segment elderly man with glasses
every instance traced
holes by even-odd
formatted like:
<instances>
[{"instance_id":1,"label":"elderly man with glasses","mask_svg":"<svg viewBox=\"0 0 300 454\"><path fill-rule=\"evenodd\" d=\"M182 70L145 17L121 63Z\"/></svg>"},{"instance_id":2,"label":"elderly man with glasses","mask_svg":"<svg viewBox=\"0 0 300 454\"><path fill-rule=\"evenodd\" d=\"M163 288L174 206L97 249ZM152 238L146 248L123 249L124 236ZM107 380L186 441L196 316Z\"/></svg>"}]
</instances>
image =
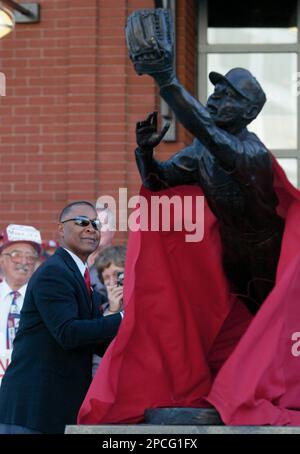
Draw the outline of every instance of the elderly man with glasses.
<instances>
[{"instance_id":1,"label":"elderly man with glasses","mask_svg":"<svg viewBox=\"0 0 300 454\"><path fill-rule=\"evenodd\" d=\"M99 296L91 290L87 262L88 257L98 246L100 239L100 223L94 206L88 202L80 201L69 204L62 210L59 220L58 230L61 246L33 275L28 285L21 316L19 329L15 340L12 361L3 378L0 393L0 433L63 433L66 424L76 424L76 417L81 403L89 387L92 377L92 356L95 352L102 355L106 347L116 334L123 315L117 312L105 318L99 309L100 301Z\"/></svg>"},{"instance_id":2,"label":"elderly man with glasses","mask_svg":"<svg viewBox=\"0 0 300 454\"><path fill-rule=\"evenodd\" d=\"M9 224L2 234L2 243L0 249L0 264L3 274L3 280L0 285L0 385L3 376L10 362L14 339L19 325L20 317L20 313L23 303L28 281L34 271L37 260L41 250L41 239L40 232L33 227L29 226Z\"/></svg>"}]
</instances>

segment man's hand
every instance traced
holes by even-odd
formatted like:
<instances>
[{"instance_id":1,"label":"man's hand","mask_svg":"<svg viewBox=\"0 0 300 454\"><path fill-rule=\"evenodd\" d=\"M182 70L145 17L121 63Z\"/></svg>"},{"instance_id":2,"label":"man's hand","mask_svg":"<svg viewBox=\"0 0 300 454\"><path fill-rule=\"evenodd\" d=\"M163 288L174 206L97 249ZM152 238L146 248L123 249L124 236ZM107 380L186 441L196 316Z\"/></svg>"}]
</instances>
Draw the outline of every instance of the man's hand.
<instances>
[{"instance_id":1,"label":"man's hand","mask_svg":"<svg viewBox=\"0 0 300 454\"><path fill-rule=\"evenodd\" d=\"M161 141L170 127L170 123L167 123L164 127L161 132L157 132L157 112L153 112L148 116L146 120L139 122L137 122L136 127L136 140L139 147L142 151L152 151Z\"/></svg>"}]
</instances>

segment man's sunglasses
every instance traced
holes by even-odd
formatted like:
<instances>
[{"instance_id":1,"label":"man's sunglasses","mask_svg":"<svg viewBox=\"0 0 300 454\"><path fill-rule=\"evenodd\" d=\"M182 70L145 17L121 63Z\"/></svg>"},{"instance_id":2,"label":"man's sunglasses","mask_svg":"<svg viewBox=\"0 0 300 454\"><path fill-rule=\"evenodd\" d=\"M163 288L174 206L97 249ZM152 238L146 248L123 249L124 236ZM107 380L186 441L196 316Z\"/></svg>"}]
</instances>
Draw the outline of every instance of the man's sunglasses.
<instances>
[{"instance_id":1,"label":"man's sunglasses","mask_svg":"<svg viewBox=\"0 0 300 454\"><path fill-rule=\"evenodd\" d=\"M89 226L90 223L94 229L95 230L99 231L101 226L101 223L99 219L96 219L92 220L85 216L78 216L74 218L73 218L63 221L61 221L61 223L65 223L70 221L74 221L75 224L81 227L85 227Z\"/></svg>"}]
</instances>

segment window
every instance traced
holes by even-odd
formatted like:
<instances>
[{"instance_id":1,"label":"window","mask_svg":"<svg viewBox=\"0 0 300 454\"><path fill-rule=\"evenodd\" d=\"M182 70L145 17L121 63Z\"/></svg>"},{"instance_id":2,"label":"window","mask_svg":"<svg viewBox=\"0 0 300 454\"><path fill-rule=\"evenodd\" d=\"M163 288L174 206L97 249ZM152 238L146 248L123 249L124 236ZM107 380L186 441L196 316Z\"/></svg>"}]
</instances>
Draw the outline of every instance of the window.
<instances>
[{"instance_id":1,"label":"window","mask_svg":"<svg viewBox=\"0 0 300 454\"><path fill-rule=\"evenodd\" d=\"M268 0L255 0L247 2L241 2L234 0L226 0L226 9L222 0L198 0L199 7L198 12L198 90L201 101L205 103L208 95L212 92L213 86L208 80L208 73L213 70L223 74L232 68L237 66L249 69L260 82L267 96L267 102L257 119L249 125L249 129L257 134L264 143L275 155L285 170L291 182L299 186L300 162L298 115L300 105L297 93L297 78L300 73L299 62L299 56L298 11L300 0L285 2L275 2Z\"/></svg>"}]
</instances>

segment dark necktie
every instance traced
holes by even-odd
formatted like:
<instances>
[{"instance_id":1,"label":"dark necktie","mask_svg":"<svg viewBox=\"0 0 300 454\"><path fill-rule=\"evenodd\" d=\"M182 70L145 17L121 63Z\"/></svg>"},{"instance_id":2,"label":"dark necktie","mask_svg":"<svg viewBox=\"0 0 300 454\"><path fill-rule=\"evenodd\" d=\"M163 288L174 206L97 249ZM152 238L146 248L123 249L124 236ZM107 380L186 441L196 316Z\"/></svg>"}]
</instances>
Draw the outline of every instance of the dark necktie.
<instances>
[{"instance_id":1,"label":"dark necktie","mask_svg":"<svg viewBox=\"0 0 300 454\"><path fill-rule=\"evenodd\" d=\"M13 342L15 338L19 326L20 316L20 312L17 303L17 299L20 295L21 294L17 291L13 291L9 293L12 295L12 299L10 309L7 320L7 339L6 343L7 349L11 350L13 347Z\"/></svg>"}]
</instances>

